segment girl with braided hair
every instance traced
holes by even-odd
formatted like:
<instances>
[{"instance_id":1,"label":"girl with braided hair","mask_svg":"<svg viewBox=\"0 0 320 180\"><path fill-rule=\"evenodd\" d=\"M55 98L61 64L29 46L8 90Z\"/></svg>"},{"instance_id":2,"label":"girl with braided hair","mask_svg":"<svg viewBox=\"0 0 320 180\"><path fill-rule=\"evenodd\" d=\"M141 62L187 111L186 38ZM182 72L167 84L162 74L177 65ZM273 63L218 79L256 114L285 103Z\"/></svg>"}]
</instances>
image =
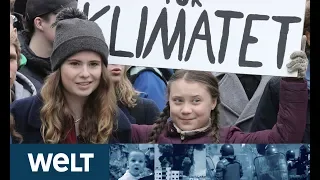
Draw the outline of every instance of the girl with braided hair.
<instances>
[{"instance_id":1,"label":"girl with braided hair","mask_svg":"<svg viewBox=\"0 0 320 180\"><path fill-rule=\"evenodd\" d=\"M159 119L156 123L152 132L149 138L149 142L155 143L162 130L171 125L181 136L181 140L185 140L186 136L191 136L197 134L207 133L211 136L213 141L218 141L218 121L217 121L219 112L216 106L220 103L217 79L209 72L193 71L179 70L172 77L168 84L168 91L169 99ZM171 117L172 121L166 122ZM186 88L186 86L190 87L192 88ZM211 112L209 113L203 113L205 112ZM193 110L194 113L190 112Z\"/></svg>"},{"instance_id":2,"label":"girl with braided hair","mask_svg":"<svg viewBox=\"0 0 320 180\"><path fill-rule=\"evenodd\" d=\"M168 82L167 91L168 101L158 120L152 125L132 125L132 143L139 143L178 144L182 143L189 144L222 143L251 143L255 144L272 143L297 143L301 142L306 122L306 118L304 115L307 109L307 104L308 94L306 81L300 75L305 72L306 66L300 64L302 68L298 69L298 78L282 78L281 82L280 99L279 103L280 109L277 122L273 128L269 130L247 133L242 132L239 128L234 126L228 127L219 127L219 108L220 101L218 85L218 81L214 75L209 72L185 70L180 70L176 71ZM294 59L287 66L289 70L294 71L290 68L298 66L292 65L308 61L298 61Z\"/></svg>"}]
</instances>

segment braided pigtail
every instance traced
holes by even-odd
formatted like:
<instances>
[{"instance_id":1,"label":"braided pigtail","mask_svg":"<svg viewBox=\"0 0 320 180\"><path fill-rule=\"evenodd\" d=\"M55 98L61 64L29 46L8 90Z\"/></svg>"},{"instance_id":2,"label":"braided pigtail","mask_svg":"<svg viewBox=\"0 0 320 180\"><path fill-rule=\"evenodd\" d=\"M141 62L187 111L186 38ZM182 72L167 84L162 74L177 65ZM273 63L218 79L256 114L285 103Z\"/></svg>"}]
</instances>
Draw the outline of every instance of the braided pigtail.
<instances>
[{"instance_id":1,"label":"braided pigtail","mask_svg":"<svg viewBox=\"0 0 320 180\"><path fill-rule=\"evenodd\" d=\"M163 111L160 115L159 120L158 118L155 122L155 125L152 131L150 136L149 137L149 143L156 143L159 136L163 130L165 128L166 128L167 121L170 116L170 110L169 101L168 103L167 101L166 106L163 110Z\"/></svg>"},{"instance_id":2,"label":"braided pigtail","mask_svg":"<svg viewBox=\"0 0 320 180\"><path fill-rule=\"evenodd\" d=\"M211 124L212 128L211 135L213 139L213 143L219 143L219 112L218 107L220 103L220 99L218 97L217 99L217 103L215 108L211 112Z\"/></svg>"}]
</instances>

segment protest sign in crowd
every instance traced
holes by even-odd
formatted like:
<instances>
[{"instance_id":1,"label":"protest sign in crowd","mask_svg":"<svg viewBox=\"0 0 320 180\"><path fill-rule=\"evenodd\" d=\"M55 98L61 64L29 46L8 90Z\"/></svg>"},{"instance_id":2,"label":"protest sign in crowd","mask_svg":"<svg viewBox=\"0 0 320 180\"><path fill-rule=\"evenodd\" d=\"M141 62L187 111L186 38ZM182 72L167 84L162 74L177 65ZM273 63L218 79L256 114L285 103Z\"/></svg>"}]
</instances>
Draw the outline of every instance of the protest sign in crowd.
<instances>
[{"instance_id":1,"label":"protest sign in crowd","mask_svg":"<svg viewBox=\"0 0 320 180\"><path fill-rule=\"evenodd\" d=\"M139 179L200 177L210 179L237 179L244 178L271 179L310 178L310 72L310 0L270 0L266 1L244 0L156 0L108 0L10 0L10 144L111 144L109 152L102 150L92 153L80 153L80 158L85 159L84 168L76 166L75 153L71 154L71 172L89 172L89 160L95 158L102 161L109 153L109 179ZM52 158L55 171L66 172L68 168L54 165L62 158L69 162L69 156L62 153L48 156L48 169ZM26 147L32 172L38 172L39 163L44 156L34 156ZM286 150L286 156L279 150L280 144L300 144L296 147ZM10 158L23 156L15 147L24 145L12 145L14 154ZM22 163L25 157L13 162L17 166ZM106 173L104 166L100 166L101 172ZM227 170L231 163L233 170ZM255 149L249 144L256 144Z\"/></svg>"},{"instance_id":2,"label":"protest sign in crowd","mask_svg":"<svg viewBox=\"0 0 320 180\"><path fill-rule=\"evenodd\" d=\"M134 2L122 0L113 1L95 0L29 0L25 2L10 0L10 131L10 143L87 144L138 143L198 144L209 143L310 143L309 91L310 85L310 1L300 0L260 2L251 0L187 1L160 1L138 0Z\"/></svg>"}]
</instances>

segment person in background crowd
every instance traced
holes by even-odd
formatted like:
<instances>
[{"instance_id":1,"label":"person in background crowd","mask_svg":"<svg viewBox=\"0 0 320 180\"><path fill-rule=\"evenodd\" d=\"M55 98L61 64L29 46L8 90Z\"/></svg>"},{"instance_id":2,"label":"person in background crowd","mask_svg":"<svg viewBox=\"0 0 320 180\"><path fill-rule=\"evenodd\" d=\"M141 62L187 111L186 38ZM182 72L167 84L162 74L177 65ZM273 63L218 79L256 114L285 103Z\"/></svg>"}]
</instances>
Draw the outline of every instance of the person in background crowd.
<instances>
[{"instance_id":1,"label":"person in background crowd","mask_svg":"<svg viewBox=\"0 0 320 180\"><path fill-rule=\"evenodd\" d=\"M249 133L242 132L239 128L234 126L226 127L219 127L219 111L217 107L220 103L220 96L218 86L218 80L214 77L212 73L195 71L179 70L175 72L169 81L167 90L168 98L167 105L154 125L138 125L132 124L132 141L135 143L170 143L177 144L182 143L191 144L214 143L251 143L255 144L276 143L298 143L302 140L306 119L305 115L307 108L307 84L304 78L308 58L294 58L287 64L288 72L298 71L298 78L288 78L285 77L281 79L280 90L281 97L279 103L279 107L286 107L285 109L281 108L276 123L271 130L260 131ZM166 122L170 116L173 121Z\"/></svg>"},{"instance_id":2,"label":"person in background crowd","mask_svg":"<svg viewBox=\"0 0 320 180\"><path fill-rule=\"evenodd\" d=\"M16 34L16 28L13 27L14 17L12 14L13 10L14 0L10 0L10 103L16 100L24 98L29 97L36 94L36 90L34 86L29 79L17 71L20 59L20 54L21 50L19 41ZM10 116L10 145L12 142L12 136L15 140L15 142L21 143L23 138L22 137L15 129L15 121L11 114Z\"/></svg>"},{"instance_id":3,"label":"person in background crowd","mask_svg":"<svg viewBox=\"0 0 320 180\"><path fill-rule=\"evenodd\" d=\"M16 29L13 25L13 24L15 20L15 16L12 15L13 11L13 7L15 2L14 0L10 0L10 91L10 102L20 99L32 96L32 95L36 95L37 92L34 85L33 84L28 78L19 72L18 73L18 68L20 64L21 50L19 39L17 38Z\"/></svg>"},{"instance_id":4,"label":"person in background crowd","mask_svg":"<svg viewBox=\"0 0 320 180\"><path fill-rule=\"evenodd\" d=\"M222 73L218 73L214 72L213 74L217 77L219 81L220 97L221 103L219 107L220 116L220 120L219 124L221 127L234 125L238 127L245 132L249 132L253 119L255 113L264 88L269 80L270 80L271 76L253 75L244 74Z\"/></svg>"},{"instance_id":5,"label":"person in background crowd","mask_svg":"<svg viewBox=\"0 0 320 180\"><path fill-rule=\"evenodd\" d=\"M273 127L276 122L279 110L280 110L279 102L280 86L281 77L273 77L267 84L265 88L257 109L251 128L251 132L259 131L269 129ZM301 142L296 143L305 143L310 144L310 92L309 94L310 88L310 0L307 0L306 5L305 17L304 26L304 34L307 42L305 52L304 50L294 53L291 58L295 58L300 59L308 58L309 62L306 73L307 74L303 75L307 82L308 92L309 96L308 97L308 109L305 115L307 117L307 121L304 136Z\"/></svg>"},{"instance_id":6,"label":"person in background crowd","mask_svg":"<svg viewBox=\"0 0 320 180\"><path fill-rule=\"evenodd\" d=\"M87 18L83 13L76 9L70 8L66 8L59 13L56 25L56 35L54 41L53 52L50 59L53 73L49 75L41 91L41 94L27 98L15 101L11 106L11 112L16 122L17 131L22 135L24 139L23 143L40 143L42 142L51 144L62 143L91 143L95 144L108 143L130 143L131 123L124 114L117 106L116 99L112 83L107 73L108 58L109 50L100 27L94 22L87 20Z\"/></svg>"},{"instance_id":7,"label":"person in background crowd","mask_svg":"<svg viewBox=\"0 0 320 180\"><path fill-rule=\"evenodd\" d=\"M10 0L10 39L12 36L17 37L17 30L14 26L15 21L17 21L16 17L13 15L14 9L15 0Z\"/></svg>"},{"instance_id":8,"label":"person in background crowd","mask_svg":"<svg viewBox=\"0 0 320 180\"><path fill-rule=\"evenodd\" d=\"M173 70L170 69L160 68L142 67L136 66L132 66L127 70L127 75L129 79L133 85L136 90L140 92L140 97L148 98L153 100L161 111L162 111L165 106L166 98L165 89L166 91L167 82L173 73Z\"/></svg>"},{"instance_id":9,"label":"person in background crowd","mask_svg":"<svg viewBox=\"0 0 320 180\"><path fill-rule=\"evenodd\" d=\"M14 11L22 15L26 14L25 13L26 6L27 0L14 0L16 1L14 5Z\"/></svg>"},{"instance_id":10,"label":"person in background crowd","mask_svg":"<svg viewBox=\"0 0 320 180\"><path fill-rule=\"evenodd\" d=\"M14 6L16 2L14 1L16 0L10 0L10 37L12 36L17 37L17 31L18 31L17 27L20 22L17 21L19 21L17 17L17 13L14 12ZM21 53L20 54L20 63L18 67L18 68L25 65L27 60L26 61L26 57Z\"/></svg>"},{"instance_id":11,"label":"person in background crowd","mask_svg":"<svg viewBox=\"0 0 320 180\"><path fill-rule=\"evenodd\" d=\"M220 120L219 125L222 127L227 126L234 125L238 127L245 132L249 132L257 106L261 97L264 88L269 80L270 80L271 76L261 75L239 74L228 73L224 73L212 72L218 78L219 82L220 96L221 104L219 107L220 116Z\"/></svg>"},{"instance_id":12,"label":"person in background crowd","mask_svg":"<svg viewBox=\"0 0 320 180\"><path fill-rule=\"evenodd\" d=\"M21 51L19 41L17 37L13 36L10 39L10 91L10 102L32 96L37 94L35 87L29 79L22 74L17 71L20 63L20 53Z\"/></svg>"},{"instance_id":13,"label":"person in background crowd","mask_svg":"<svg viewBox=\"0 0 320 180\"><path fill-rule=\"evenodd\" d=\"M118 102L118 105L122 111L126 114L131 123L136 124L144 124L149 125L153 124L160 114L159 109L153 100L139 97L139 93L134 89L126 74L127 68L123 65L115 65L109 64L107 68L112 81L113 82Z\"/></svg>"},{"instance_id":14,"label":"person in background crowd","mask_svg":"<svg viewBox=\"0 0 320 180\"><path fill-rule=\"evenodd\" d=\"M21 31L24 29L23 18L24 20L23 15L25 10L25 6L26 2L25 0L10 0L10 4L11 14L15 17L14 26L17 30L17 31ZM21 8L24 8L22 11Z\"/></svg>"},{"instance_id":15,"label":"person in background crowd","mask_svg":"<svg viewBox=\"0 0 320 180\"><path fill-rule=\"evenodd\" d=\"M19 42L16 36L11 36L10 41L10 93L10 104L13 100L20 99L21 99L25 97L29 97L31 95L28 90L24 89L24 87L15 80L18 79L21 81L19 82L24 82L27 84L25 85L29 85L32 87L30 88L34 90L34 93L36 93L35 89L31 82L25 77L17 72L18 62L19 64L19 59L18 59L20 51L20 47ZM15 121L12 115L10 113L10 144L12 144L12 137L14 140L14 142L21 143L23 139L20 133L17 132L15 128Z\"/></svg>"},{"instance_id":16,"label":"person in background crowd","mask_svg":"<svg viewBox=\"0 0 320 180\"><path fill-rule=\"evenodd\" d=\"M18 70L30 79L35 86L38 92L40 90L46 77L51 73L50 56L52 52L52 47L53 41L55 34L55 29L52 25L56 19L56 14L64 7L77 7L77 0L28 0L26 4L25 17L26 30L19 32L18 35L22 48L22 53L27 59L27 63Z\"/></svg>"}]
</instances>

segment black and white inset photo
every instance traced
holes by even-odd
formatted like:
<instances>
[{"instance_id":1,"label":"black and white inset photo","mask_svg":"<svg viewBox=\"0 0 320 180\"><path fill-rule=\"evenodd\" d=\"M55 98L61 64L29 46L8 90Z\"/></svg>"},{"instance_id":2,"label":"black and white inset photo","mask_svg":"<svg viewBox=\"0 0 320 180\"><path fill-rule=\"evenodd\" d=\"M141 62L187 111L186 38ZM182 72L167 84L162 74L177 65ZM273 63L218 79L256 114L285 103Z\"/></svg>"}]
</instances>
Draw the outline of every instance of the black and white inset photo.
<instances>
[{"instance_id":1,"label":"black and white inset photo","mask_svg":"<svg viewBox=\"0 0 320 180\"><path fill-rule=\"evenodd\" d=\"M254 151L255 145L249 146L251 145L233 144L207 144L207 155L206 159L207 169L207 180L212 179L224 179L224 177L229 177L230 179L249 180L253 180L254 170L253 160L255 156Z\"/></svg>"},{"instance_id":2,"label":"black and white inset photo","mask_svg":"<svg viewBox=\"0 0 320 180\"><path fill-rule=\"evenodd\" d=\"M202 144L196 145L172 144L159 144L155 146L155 172L154 179L157 180L204 180L206 175L206 163L205 159L206 155L206 146Z\"/></svg>"},{"instance_id":3,"label":"black and white inset photo","mask_svg":"<svg viewBox=\"0 0 320 180\"><path fill-rule=\"evenodd\" d=\"M150 144L111 144L110 147L109 165L110 173L110 179L113 180L154 180L154 152L155 150L154 145Z\"/></svg>"},{"instance_id":4,"label":"black and white inset photo","mask_svg":"<svg viewBox=\"0 0 320 180\"><path fill-rule=\"evenodd\" d=\"M310 176L310 146L306 144L210 144L206 146L207 154L206 160L207 168L207 179L230 179L251 180L255 179L274 180L278 180L298 179L309 180Z\"/></svg>"}]
</instances>

